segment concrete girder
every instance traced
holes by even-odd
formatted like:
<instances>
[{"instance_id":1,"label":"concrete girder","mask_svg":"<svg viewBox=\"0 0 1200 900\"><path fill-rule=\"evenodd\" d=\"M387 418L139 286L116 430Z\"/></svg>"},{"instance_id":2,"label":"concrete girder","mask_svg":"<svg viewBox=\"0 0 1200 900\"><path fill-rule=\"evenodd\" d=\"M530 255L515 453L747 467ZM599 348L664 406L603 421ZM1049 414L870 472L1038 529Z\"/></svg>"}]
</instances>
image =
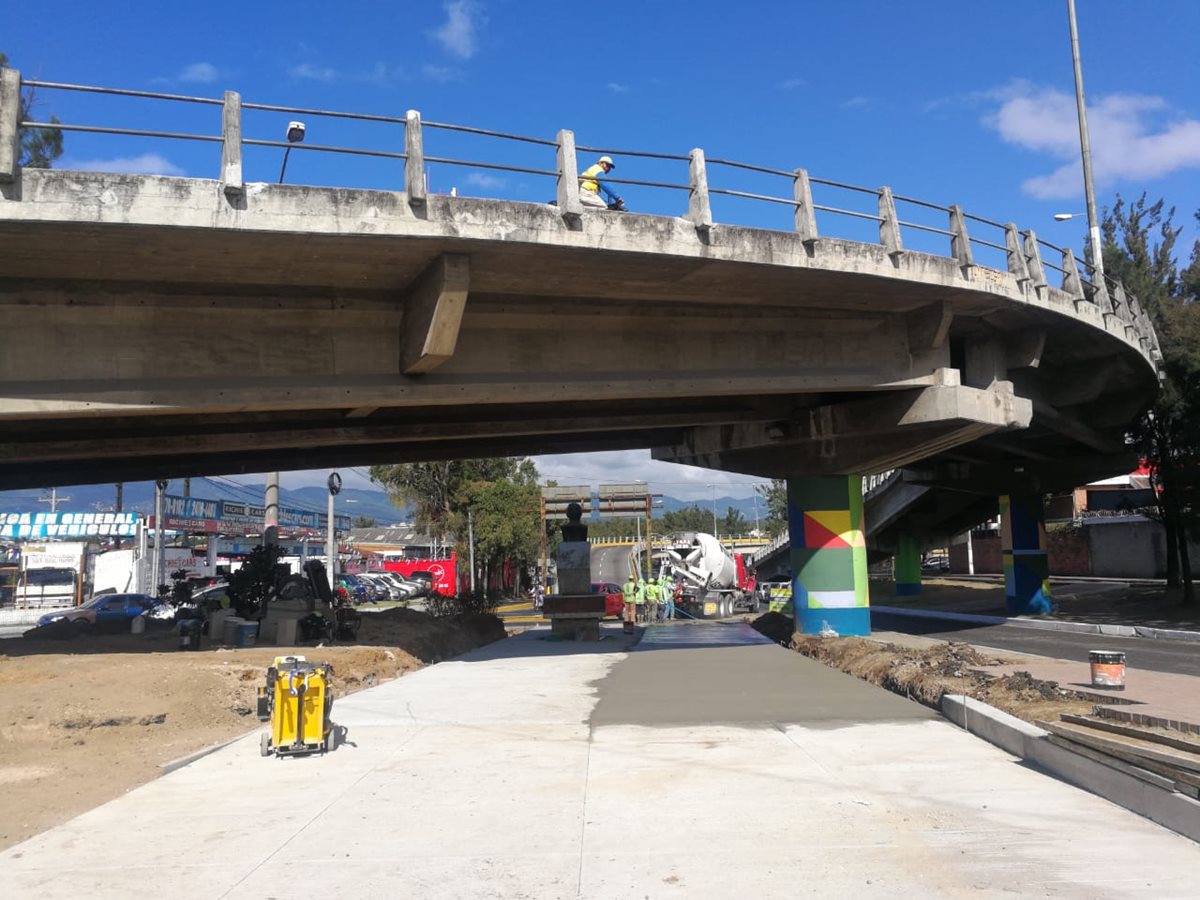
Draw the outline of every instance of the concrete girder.
<instances>
[{"instance_id":1,"label":"concrete girder","mask_svg":"<svg viewBox=\"0 0 1200 900\"><path fill-rule=\"evenodd\" d=\"M402 303L399 372L409 375L428 372L442 365L454 355L465 308L470 279L469 257L463 254L443 254L435 259L403 295Z\"/></svg>"},{"instance_id":2,"label":"concrete girder","mask_svg":"<svg viewBox=\"0 0 1200 900\"><path fill-rule=\"evenodd\" d=\"M999 382L987 391L946 384L887 396L810 408L803 416L786 421L692 428L681 445L653 449L655 459L765 475L787 472L832 473L862 471L875 472L897 467L1001 430L1028 427L1033 412L1029 401L1012 394L1011 383Z\"/></svg>"},{"instance_id":3,"label":"concrete girder","mask_svg":"<svg viewBox=\"0 0 1200 900\"><path fill-rule=\"evenodd\" d=\"M909 467L906 478L914 483L933 485L940 489L998 496L1008 491L1039 492L1045 493L1071 489L1079 485L1132 471L1137 466L1137 453L1129 451L1107 455L1064 456L1044 461L1006 460L993 462L929 461Z\"/></svg>"}]
</instances>

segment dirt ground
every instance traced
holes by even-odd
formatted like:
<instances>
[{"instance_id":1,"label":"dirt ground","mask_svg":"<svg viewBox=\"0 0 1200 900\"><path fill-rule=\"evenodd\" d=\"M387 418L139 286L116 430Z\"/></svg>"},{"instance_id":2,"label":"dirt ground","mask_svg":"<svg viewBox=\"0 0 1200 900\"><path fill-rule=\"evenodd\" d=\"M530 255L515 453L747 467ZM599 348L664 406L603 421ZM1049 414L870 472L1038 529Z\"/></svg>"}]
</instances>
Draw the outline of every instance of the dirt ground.
<instances>
[{"instance_id":1,"label":"dirt ground","mask_svg":"<svg viewBox=\"0 0 1200 900\"><path fill-rule=\"evenodd\" d=\"M0 848L7 847L98 805L160 775L160 765L200 749L262 727L255 716L256 693L273 658L288 651L333 664L336 720L337 698L505 637L501 620L487 615L437 619L416 611L396 609L365 615L356 644L319 647L178 650L178 638L169 632L94 636L66 641L19 638L0 641Z\"/></svg>"},{"instance_id":2,"label":"dirt ground","mask_svg":"<svg viewBox=\"0 0 1200 900\"><path fill-rule=\"evenodd\" d=\"M982 654L968 644L950 642L923 649L901 647L895 644L851 637L824 639L816 636L793 634L793 619L776 613L768 613L752 623L755 628L777 642L828 665L937 709L943 694L967 694L1028 722L1040 720L1057 721L1061 713L1091 714L1096 702L1075 691L1060 688L1056 683L1034 679L1025 671L997 678L986 673L987 667L1003 664L1008 660Z\"/></svg>"}]
</instances>

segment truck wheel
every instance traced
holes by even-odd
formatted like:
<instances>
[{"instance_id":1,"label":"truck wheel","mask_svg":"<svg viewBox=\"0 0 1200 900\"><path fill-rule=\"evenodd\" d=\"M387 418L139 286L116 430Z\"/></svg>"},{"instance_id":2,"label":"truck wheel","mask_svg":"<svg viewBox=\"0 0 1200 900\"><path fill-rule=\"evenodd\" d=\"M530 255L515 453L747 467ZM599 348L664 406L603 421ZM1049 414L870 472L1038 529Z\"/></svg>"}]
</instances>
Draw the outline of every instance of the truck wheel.
<instances>
[{"instance_id":1,"label":"truck wheel","mask_svg":"<svg viewBox=\"0 0 1200 900\"><path fill-rule=\"evenodd\" d=\"M260 737L260 755L264 757L271 755L271 739L269 733L263 733Z\"/></svg>"},{"instance_id":2,"label":"truck wheel","mask_svg":"<svg viewBox=\"0 0 1200 900\"><path fill-rule=\"evenodd\" d=\"M325 738L324 745L325 752L331 752L335 749L336 743L336 735L337 731L336 726L331 728Z\"/></svg>"}]
</instances>

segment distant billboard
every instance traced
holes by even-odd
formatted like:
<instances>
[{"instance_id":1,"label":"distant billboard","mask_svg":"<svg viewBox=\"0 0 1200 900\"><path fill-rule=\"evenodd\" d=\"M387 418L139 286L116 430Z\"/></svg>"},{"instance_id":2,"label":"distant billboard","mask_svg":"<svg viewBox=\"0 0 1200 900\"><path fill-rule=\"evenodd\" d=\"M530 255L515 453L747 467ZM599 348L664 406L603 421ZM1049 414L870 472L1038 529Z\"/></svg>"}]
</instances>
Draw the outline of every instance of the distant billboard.
<instances>
[{"instance_id":1,"label":"distant billboard","mask_svg":"<svg viewBox=\"0 0 1200 900\"><path fill-rule=\"evenodd\" d=\"M608 499L644 497L649 493L647 482L636 482L634 483L618 483L600 484L598 491L598 495L601 500Z\"/></svg>"},{"instance_id":2,"label":"distant billboard","mask_svg":"<svg viewBox=\"0 0 1200 900\"><path fill-rule=\"evenodd\" d=\"M261 534L264 528L265 506L246 502L163 495L164 528L196 533ZM279 526L286 531L324 531L327 526L327 515L314 511L279 507ZM335 524L338 531L348 531L351 526L351 517L343 515L335 515Z\"/></svg>"}]
</instances>

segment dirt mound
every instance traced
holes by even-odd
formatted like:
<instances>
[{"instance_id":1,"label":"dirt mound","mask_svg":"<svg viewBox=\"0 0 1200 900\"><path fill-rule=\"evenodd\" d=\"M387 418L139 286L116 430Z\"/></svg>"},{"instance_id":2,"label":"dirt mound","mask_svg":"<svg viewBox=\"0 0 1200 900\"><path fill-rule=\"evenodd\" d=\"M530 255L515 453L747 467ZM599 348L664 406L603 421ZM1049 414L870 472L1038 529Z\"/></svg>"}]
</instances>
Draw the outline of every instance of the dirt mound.
<instances>
[{"instance_id":1,"label":"dirt mound","mask_svg":"<svg viewBox=\"0 0 1200 900\"><path fill-rule=\"evenodd\" d=\"M784 646L789 646L794 630L794 620L790 617L777 612L767 612L750 623L752 627L775 642Z\"/></svg>"},{"instance_id":2,"label":"dirt mound","mask_svg":"<svg viewBox=\"0 0 1200 900\"><path fill-rule=\"evenodd\" d=\"M0 774L7 809L21 812L0 817L0 849L108 800L158 775L160 764L257 728L255 696L273 658L290 652L333 665L334 721L337 717L337 698L505 637L503 623L495 616L477 615L437 618L403 608L364 614L358 644L231 649L211 647L206 640L200 652L179 652L179 638L169 632L78 636L71 641L22 639L0 641Z\"/></svg>"}]
</instances>

